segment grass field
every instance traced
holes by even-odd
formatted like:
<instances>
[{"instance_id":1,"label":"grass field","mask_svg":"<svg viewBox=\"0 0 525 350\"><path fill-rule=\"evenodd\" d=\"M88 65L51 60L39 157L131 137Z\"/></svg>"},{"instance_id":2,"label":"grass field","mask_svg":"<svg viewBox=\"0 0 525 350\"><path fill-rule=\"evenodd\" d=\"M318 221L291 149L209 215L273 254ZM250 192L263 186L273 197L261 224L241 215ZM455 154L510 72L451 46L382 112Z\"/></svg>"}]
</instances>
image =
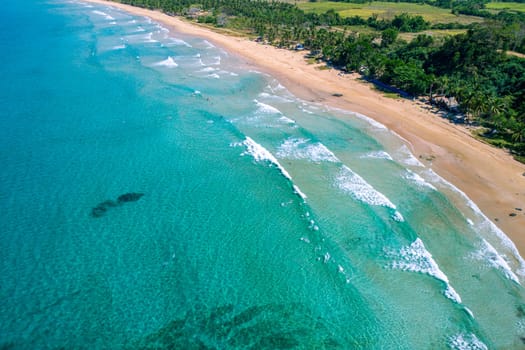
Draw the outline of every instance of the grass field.
<instances>
[{"instance_id":1,"label":"grass field","mask_svg":"<svg viewBox=\"0 0 525 350\"><path fill-rule=\"evenodd\" d=\"M486 8L490 10L496 10L500 11L503 10L507 10L521 12L525 12L525 3L509 2L493 2L486 4Z\"/></svg>"},{"instance_id":2,"label":"grass field","mask_svg":"<svg viewBox=\"0 0 525 350\"><path fill-rule=\"evenodd\" d=\"M417 36L417 35L424 34L432 36L434 39L438 39L463 33L467 31L466 29L458 29L436 30L432 29L414 33L399 33L399 38L409 42ZM335 27L332 29L350 32L364 34L374 34L379 36L381 32L367 26L362 26L356 25L354 26L346 26L343 28Z\"/></svg>"},{"instance_id":3,"label":"grass field","mask_svg":"<svg viewBox=\"0 0 525 350\"><path fill-rule=\"evenodd\" d=\"M323 13L330 9L332 9L344 17L358 16L366 19L376 13L380 19L392 19L393 17L402 13L408 13L412 15L420 15L426 20L432 23L459 23L466 24L484 21L478 17L452 14L449 9L443 9L424 4L384 2L373 2L364 4L360 4L337 2L327 1L313 2L299 1L297 6L307 12Z\"/></svg>"},{"instance_id":4,"label":"grass field","mask_svg":"<svg viewBox=\"0 0 525 350\"><path fill-rule=\"evenodd\" d=\"M432 36L434 39L438 39L463 33L467 32L467 30L465 29L452 29L448 30L426 30L421 32L415 33L401 33L399 34L399 38L409 42L417 36L417 35L424 34Z\"/></svg>"}]
</instances>

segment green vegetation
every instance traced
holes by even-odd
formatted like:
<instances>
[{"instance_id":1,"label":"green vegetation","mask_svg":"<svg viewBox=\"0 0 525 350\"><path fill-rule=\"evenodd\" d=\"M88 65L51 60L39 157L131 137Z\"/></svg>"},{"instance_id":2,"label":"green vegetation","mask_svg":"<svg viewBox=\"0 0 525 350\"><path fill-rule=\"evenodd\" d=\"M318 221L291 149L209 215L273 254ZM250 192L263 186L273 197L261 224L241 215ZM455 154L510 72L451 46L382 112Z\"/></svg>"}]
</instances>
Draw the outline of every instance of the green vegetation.
<instances>
[{"instance_id":1,"label":"green vegetation","mask_svg":"<svg viewBox=\"0 0 525 350\"><path fill-rule=\"evenodd\" d=\"M520 12L525 12L525 3L513 2L492 2L485 5L485 8L489 10L495 10L500 11L504 10Z\"/></svg>"},{"instance_id":2,"label":"green vegetation","mask_svg":"<svg viewBox=\"0 0 525 350\"><path fill-rule=\"evenodd\" d=\"M402 98L398 93L392 92L389 91L381 88L382 87L375 86L374 89L375 90L380 93L381 93L382 96L393 99L402 99Z\"/></svg>"},{"instance_id":3,"label":"green vegetation","mask_svg":"<svg viewBox=\"0 0 525 350\"><path fill-rule=\"evenodd\" d=\"M430 29L415 33L400 33L399 38L407 42L414 40L418 35L426 35L430 36L435 40L443 40L448 37L460 34L465 34L467 31L467 29L448 29L444 30L434 29Z\"/></svg>"},{"instance_id":4,"label":"green vegetation","mask_svg":"<svg viewBox=\"0 0 525 350\"><path fill-rule=\"evenodd\" d=\"M483 19L477 17L453 14L449 9L440 8L424 4L417 4L406 2L386 2L378 1L362 3L336 2L332 1L324 1L320 2L302 2L298 3L298 7L308 13L313 13L322 14L329 10L333 10L343 18L357 16L366 19L376 14L379 19L384 19L391 20L397 15L408 13L413 16L422 16L424 19L432 24L441 23L452 23L469 24L482 21Z\"/></svg>"},{"instance_id":5,"label":"green vegetation","mask_svg":"<svg viewBox=\"0 0 525 350\"><path fill-rule=\"evenodd\" d=\"M393 91L403 96L427 96L430 101L453 114L463 113L467 122L479 123L490 131L482 136L489 142L508 149L521 160L525 155L525 60L515 53L525 53L525 14L502 11L496 14L491 14L485 10L483 0L463 0L459 3L449 3L455 13L472 12L490 19L481 23L472 23L467 26L459 24L445 24L451 29L458 26L463 31L457 35L439 36L422 34L444 29L442 24L429 22L420 15L401 13L382 18L374 15L367 18L356 16L344 17L331 8L324 12L316 11L306 12L290 3L260 0L202 0L198 5L191 0L120 0L133 5L162 10L167 13L184 16L226 30L232 30L250 35L275 46L291 48L300 43L309 51L311 57L319 58L341 70L359 72L364 78L389 91ZM426 5L412 4L417 9ZM506 51L514 51L514 55L507 55ZM444 3L431 2L444 7Z\"/></svg>"}]
</instances>

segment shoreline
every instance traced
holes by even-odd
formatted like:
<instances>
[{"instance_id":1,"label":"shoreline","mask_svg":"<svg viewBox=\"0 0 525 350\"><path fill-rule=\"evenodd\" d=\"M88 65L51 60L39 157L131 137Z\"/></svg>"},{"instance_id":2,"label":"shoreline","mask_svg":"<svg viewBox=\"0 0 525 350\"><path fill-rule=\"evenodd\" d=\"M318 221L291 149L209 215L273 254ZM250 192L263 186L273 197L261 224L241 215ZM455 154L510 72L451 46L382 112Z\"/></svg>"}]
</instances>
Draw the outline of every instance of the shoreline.
<instances>
[{"instance_id":1,"label":"shoreline","mask_svg":"<svg viewBox=\"0 0 525 350\"><path fill-rule=\"evenodd\" d=\"M292 93L305 101L322 103L332 107L363 114L382 124L405 140L413 153L421 162L467 195L494 224L505 233L515 245L521 256L525 256L525 165L516 161L506 151L491 146L473 138L467 128L455 125L425 109L426 105L403 99L391 99L372 89L372 85L359 80L359 74L341 74L335 69L319 70L316 65L308 64L304 57L304 51L291 51L257 43L247 39L218 33L210 29L186 22L177 17L172 17L160 12L104 0L83 0L85 1L115 7L136 15L148 17L164 25L172 31L203 38L239 57L249 66L268 74L275 78ZM343 94L338 97L332 94ZM513 212L517 216L509 216Z\"/></svg>"}]
</instances>

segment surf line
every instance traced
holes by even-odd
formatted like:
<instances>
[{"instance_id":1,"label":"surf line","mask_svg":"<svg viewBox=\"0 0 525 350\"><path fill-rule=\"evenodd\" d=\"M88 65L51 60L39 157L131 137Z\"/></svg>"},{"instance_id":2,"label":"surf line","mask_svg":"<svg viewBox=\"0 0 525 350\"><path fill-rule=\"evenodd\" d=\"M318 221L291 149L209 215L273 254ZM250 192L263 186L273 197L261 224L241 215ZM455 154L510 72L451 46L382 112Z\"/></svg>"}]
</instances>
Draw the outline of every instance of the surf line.
<instances>
[{"instance_id":1,"label":"surf line","mask_svg":"<svg viewBox=\"0 0 525 350\"><path fill-rule=\"evenodd\" d=\"M292 177L288 172L279 162L274 155L261 145L256 142L250 137L246 136L244 141L237 143L231 144L234 146L245 146L247 150L240 155L251 155L256 162L267 161L278 168L282 175L290 181L294 190L294 193L298 195L303 201L307 199L307 197L293 181Z\"/></svg>"},{"instance_id":2,"label":"surf line","mask_svg":"<svg viewBox=\"0 0 525 350\"><path fill-rule=\"evenodd\" d=\"M293 181L292 177L288 172L279 162L272 153L249 137L245 136L245 141L230 144L233 146L243 146L247 149L240 156L251 155L256 162L268 162L272 165L278 168L282 175L289 180L292 185L295 194L301 198L303 205L308 205L306 201L307 197ZM346 284L351 284L351 273L349 272L340 264L334 259L327 249L323 249L317 244L313 251L317 253L322 250L326 252L322 256L318 256L317 260L327 264L329 263L334 265L338 274L342 276ZM311 219L309 211L305 211L304 217L308 220L309 225L308 229L315 232L321 231L319 227L313 219ZM309 238L301 237L301 241L302 241L308 244L313 243Z\"/></svg>"}]
</instances>

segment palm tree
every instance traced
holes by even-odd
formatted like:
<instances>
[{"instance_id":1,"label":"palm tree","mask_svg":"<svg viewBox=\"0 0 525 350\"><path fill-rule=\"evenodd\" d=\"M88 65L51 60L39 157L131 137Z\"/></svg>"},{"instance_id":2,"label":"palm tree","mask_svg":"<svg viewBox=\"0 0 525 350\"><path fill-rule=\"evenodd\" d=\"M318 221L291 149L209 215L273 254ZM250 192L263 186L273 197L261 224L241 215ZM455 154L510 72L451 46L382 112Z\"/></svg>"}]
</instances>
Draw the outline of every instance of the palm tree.
<instances>
[{"instance_id":1,"label":"palm tree","mask_svg":"<svg viewBox=\"0 0 525 350\"><path fill-rule=\"evenodd\" d=\"M469 122L479 119L482 115L488 111L488 101L486 95L478 91L468 91L466 101L467 113L467 118Z\"/></svg>"},{"instance_id":2,"label":"palm tree","mask_svg":"<svg viewBox=\"0 0 525 350\"><path fill-rule=\"evenodd\" d=\"M525 123L520 121L519 120L513 128L513 132L511 136L514 142L523 143L525 142ZM519 119L524 120L525 120L525 113L523 113L520 117Z\"/></svg>"}]
</instances>

